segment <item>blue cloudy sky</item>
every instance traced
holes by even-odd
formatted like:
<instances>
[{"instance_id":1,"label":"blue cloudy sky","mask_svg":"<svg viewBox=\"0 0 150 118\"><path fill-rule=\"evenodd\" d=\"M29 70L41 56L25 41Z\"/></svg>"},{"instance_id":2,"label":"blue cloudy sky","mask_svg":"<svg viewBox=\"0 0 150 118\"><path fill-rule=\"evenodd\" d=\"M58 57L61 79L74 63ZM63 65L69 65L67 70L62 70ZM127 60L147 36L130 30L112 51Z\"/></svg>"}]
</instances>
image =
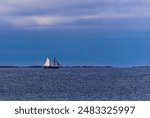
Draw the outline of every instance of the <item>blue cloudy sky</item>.
<instances>
[{"instance_id":1,"label":"blue cloudy sky","mask_svg":"<svg viewBox=\"0 0 150 118\"><path fill-rule=\"evenodd\" d=\"M47 56L57 56L60 61L61 65L103 65L122 66L145 65L150 65L150 0L0 0L0 65L41 65L44 61Z\"/></svg>"}]
</instances>

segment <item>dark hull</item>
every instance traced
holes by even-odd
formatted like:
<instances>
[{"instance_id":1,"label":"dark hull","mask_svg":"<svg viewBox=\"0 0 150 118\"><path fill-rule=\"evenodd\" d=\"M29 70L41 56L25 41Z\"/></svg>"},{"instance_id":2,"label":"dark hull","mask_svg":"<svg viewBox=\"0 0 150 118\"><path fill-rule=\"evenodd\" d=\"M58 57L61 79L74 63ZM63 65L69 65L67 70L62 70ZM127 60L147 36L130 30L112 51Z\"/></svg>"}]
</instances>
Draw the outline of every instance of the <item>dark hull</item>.
<instances>
[{"instance_id":1,"label":"dark hull","mask_svg":"<svg viewBox=\"0 0 150 118\"><path fill-rule=\"evenodd\" d=\"M60 67L44 67L44 69L58 69Z\"/></svg>"}]
</instances>

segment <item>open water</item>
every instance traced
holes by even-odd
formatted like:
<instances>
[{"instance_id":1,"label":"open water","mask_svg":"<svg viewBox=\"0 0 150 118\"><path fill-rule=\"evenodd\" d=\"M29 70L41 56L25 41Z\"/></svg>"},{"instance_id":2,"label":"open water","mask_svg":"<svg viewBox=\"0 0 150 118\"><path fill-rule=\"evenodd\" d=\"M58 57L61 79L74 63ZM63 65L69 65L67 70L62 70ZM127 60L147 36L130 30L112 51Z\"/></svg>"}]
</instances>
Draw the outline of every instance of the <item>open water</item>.
<instances>
[{"instance_id":1,"label":"open water","mask_svg":"<svg viewBox=\"0 0 150 118\"><path fill-rule=\"evenodd\" d=\"M117 68L93 67L91 68L66 68L54 69L32 68L0 68L0 100L46 100L50 101L57 100L99 100L97 101L106 100L150 100L150 68Z\"/></svg>"}]
</instances>

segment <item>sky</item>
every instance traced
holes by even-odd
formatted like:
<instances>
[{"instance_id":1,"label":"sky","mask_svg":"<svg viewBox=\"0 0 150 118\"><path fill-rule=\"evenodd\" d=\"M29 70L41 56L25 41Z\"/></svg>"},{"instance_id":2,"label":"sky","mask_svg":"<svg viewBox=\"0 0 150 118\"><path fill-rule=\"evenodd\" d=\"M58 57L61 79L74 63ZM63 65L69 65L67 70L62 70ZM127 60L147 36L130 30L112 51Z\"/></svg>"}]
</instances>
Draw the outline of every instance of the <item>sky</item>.
<instances>
[{"instance_id":1,"label":"sky","mask_svg":"<svg viewBox=\"0 0 150 118\"><path fill-rule=\"evenodd\" d=\"M78 65L111 66L149 66L150 64L150 4L150 0L0 0L0 65L19 65L23 66L30 65L42 65L47 57L53 58L55 56L57 57L61 65L66 66Z\"/></svg>"}]
</instances>

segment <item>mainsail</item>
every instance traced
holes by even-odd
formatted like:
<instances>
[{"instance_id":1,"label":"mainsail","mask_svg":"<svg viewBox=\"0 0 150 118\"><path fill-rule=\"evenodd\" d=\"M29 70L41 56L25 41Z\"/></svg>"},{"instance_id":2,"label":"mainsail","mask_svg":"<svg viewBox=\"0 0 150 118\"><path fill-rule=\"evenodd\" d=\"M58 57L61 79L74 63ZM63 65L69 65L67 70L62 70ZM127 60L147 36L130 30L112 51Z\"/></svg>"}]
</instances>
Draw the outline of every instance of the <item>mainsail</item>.
<instances>
[{"instance_id":1,"label":"mainsail","mask_svg":"<svg viewBox=\"0 0 150 118\"><path fill-rule=\"evenodd\" d=\"M58 67L59 66L60 66L59 62L55 59L57 58L54 58L54 66Z\"/></svg>"}]
</instances>

